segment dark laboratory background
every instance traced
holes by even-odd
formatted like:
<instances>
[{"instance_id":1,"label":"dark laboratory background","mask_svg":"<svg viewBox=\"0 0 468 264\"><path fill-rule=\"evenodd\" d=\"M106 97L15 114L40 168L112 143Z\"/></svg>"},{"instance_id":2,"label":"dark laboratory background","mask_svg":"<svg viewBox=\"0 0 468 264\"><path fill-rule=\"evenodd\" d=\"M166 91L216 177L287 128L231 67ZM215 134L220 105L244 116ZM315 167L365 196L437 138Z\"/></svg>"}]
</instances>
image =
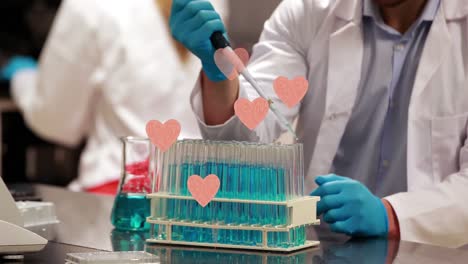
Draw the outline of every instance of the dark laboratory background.
<instances>
[{"instance_id":1,"label":"dark laboratory background","mask_svg":"<svg viewBox=\"0 0 468 264\"><path fill-rule=\"evenodd\" d=\"M65 186L74 179L77 175L79 157L84 145L75 149L66 148L43 140L36 136L26 126L19 112L9 107L1 107L3 105L9 106L11 102L8 82L0 82L0 133L1 145L0 175L7 183L26 182L42 183ZM19 54L39 58L41 50L45 42L61 0L0 0L0 65L4 64L11 56ZM264 0L260 1L242 0L228 0L230 7L230 19L227 23L231 40L237 46L251 49L252 45L257 41L265 21L271 14L281 0Z\"/></svg>"}]
</instances>

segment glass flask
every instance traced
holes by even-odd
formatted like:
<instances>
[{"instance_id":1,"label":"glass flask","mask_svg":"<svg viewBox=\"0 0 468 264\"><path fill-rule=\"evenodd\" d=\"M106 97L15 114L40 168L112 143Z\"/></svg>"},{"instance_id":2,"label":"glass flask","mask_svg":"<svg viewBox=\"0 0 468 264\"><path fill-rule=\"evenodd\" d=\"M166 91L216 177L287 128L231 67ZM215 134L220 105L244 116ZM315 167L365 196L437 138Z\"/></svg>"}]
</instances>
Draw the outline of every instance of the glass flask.
<instances>
[{"instance_id":1,"label":"glass flask","mask_svg":"<svg viewBox=\"0 0 468 264\"><path fill-rule=\"evenodd\" d=\"M149 163L151 156L151 144L148 138L126 137L121 139L123 145L122 160L122 172L117 195L116 195L112 212L111 219L112 223L117 230L142 231L149 230L149 224L145 221L150 214L150 200L146 198L146 195L151 192L151 179L153 174L149 168Z\"/></svg>"}]
</instances>

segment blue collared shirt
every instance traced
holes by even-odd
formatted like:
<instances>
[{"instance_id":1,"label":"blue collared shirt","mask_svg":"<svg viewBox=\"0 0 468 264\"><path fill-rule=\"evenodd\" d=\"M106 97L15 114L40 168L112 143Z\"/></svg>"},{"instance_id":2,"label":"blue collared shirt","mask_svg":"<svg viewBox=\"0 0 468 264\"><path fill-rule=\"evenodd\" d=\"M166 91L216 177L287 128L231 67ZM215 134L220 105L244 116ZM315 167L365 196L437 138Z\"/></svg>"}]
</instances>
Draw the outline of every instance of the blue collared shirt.
<instances>
[{"instance_id":1,"label":"blue collared shirt","mask_svg":"<svg viewBox=\"0 0 468 264\"><path fill-rule=\"evenodd\" d=\"M332 170L336 174L353 178L365 184L375 195L382 197L401 192L407 191L407 128L409 104L421 54L424 48L426 39L439 8L440 0L428 0L423 12L417 21L403 34L385 24L377 7L372 0L363 0L364 54L360 85L358 94L351 118L346 129L333 164Z\"/></svg>"}]
</instances>

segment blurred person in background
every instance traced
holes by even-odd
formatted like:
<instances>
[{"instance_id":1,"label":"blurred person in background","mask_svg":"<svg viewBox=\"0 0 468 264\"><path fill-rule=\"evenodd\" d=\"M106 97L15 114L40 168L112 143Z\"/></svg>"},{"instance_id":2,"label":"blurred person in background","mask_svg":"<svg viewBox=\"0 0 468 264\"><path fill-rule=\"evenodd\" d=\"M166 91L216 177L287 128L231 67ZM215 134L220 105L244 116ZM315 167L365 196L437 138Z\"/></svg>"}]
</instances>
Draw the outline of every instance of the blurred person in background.
<instances>
[{"instance_id":1,"label":"blurred person in background","mask_svg":"<svg viewBox=\"0 0 468 264\"><path fill-rule=\"evenodd\" d=\"M127 136L145 136L145 124L153 118L163 122L169 119L177 119L182 125L181 138L199 138L200 134L195 117L191 112L188 103L189 93L198 76L201 66L199 60L171 38L168 23L172 0L140 0L136 1L122 0L63 0L39 61L39 67L35 67L35 61L27 57L14 57L2 68L2 77L11 81L13 96L30 128L44 138L68 146L78 145L86 137L87 143L80 161L79 178L69 185L71 190L99 193L115 193L121 168L121 144L118 137ZM213 1L223 16L226 1Z\"/></svg>"},{"instance_id":2,"label":"blurred person in background","mask_svg":"<svg viewBox=\"0 0 468 264\"><path fill-rule=\"evenodd\" d=\"M1 151L0 174L7 184L32 181L62 185L69 183L72 177L76 177L78 150L54 145L35 136L32 131L26 128L23 118L11 100L9 76L19 68L36 67L36 61L43 47L61 0L1 0L0 5L0 102Z\"/></svg>"}]
</instances>

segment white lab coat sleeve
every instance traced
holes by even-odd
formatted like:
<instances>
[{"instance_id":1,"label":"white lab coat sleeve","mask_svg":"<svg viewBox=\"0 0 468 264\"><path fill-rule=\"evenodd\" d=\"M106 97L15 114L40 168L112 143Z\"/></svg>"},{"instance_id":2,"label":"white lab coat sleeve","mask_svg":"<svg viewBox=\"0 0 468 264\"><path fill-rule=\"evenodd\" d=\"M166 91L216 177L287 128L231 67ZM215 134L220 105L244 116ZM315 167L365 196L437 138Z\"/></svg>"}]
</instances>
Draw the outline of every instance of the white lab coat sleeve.
<instances>
[{"instance_id":1,"label":"white lab coat sleeve","mask_svg":"<svg viewBox=\"0 0 468 264\"><path fill-rule=\"evenodd\" d=\"M259 43L255 45L248 69L260 84L268 97L273 101L276 108L292 123L298 115L300 105L290 109L284 104L280 100L274 92L273 83L277 77L283 76L291 79L298 76L307 77L308 69L306 61L306 43L304 31L313 35L315 25L304 23L304 18L311 9L306 7L308 1L298 0L285 0L279 6L272 16L266 23L262 34ZM267 142L271 142L275 140L285 131L270 111L266 119L253 132L246 128L237 117L233 117L224 124L216 126L209 126L204 123L201 90L199 84L193 91L191 99L192 107L198 118L202 134L206 138L228 140L241 140ZM255 91L241 76L239 97L248 99L252 101L260 96Z\"/></svg>"},{"instance_id":2,"label":"white lab coat sleeve","mask_svg":"<svg viewBox=\"0 0 468 264\"><path fill-rule=\"evenodd\" d=\"M467 199L468 185L468 140L466 140L464 146L460 151L460 171L447 177L443 182L437 184L429 188L397 194L384 198L388 200L393 207L399 221L401 240L423 243L431 240L441 246L457 248L468 243L468 203Z\"/></svg>"},{"instance_id":3,"label":"white lab coat sleeve","mask_svg":"<svg viewBox=\"0 0 468 264\"><path fill-rule=\"evenodd\" d=\"M38 72L34 74L30 72L16 76L13 82L13 96L23 115L29 127L38 134L46 139L70 146L80 143L89 125L90 104L92 99L96 65L99 59L96 42L95 29L96 22L92 14L97 11L86 6L88 1L72 0L65 0L60 8L40 59Z\"/></svg>"},{"instance_id":4,"label":"white lab coat sleeve","mask_svg":"<svg viewBox=\"0 0 468 264\"><path fill-rule=\"evenodd\" d=\"M207 139L216 140L227 140L250 141L258 141L257 136L253 133L246 127L241 124L237 117L231 117L228 121L221 125L214 126L210 126L205 123L204 118L203 108L202 101L201 81L198 80L195 88L192 92L191 97L191 105L199 124L200 130L203 138ZM239 97L247 97L245 90L241 89L240 92Z\"/></svg>"}]
</instances>

